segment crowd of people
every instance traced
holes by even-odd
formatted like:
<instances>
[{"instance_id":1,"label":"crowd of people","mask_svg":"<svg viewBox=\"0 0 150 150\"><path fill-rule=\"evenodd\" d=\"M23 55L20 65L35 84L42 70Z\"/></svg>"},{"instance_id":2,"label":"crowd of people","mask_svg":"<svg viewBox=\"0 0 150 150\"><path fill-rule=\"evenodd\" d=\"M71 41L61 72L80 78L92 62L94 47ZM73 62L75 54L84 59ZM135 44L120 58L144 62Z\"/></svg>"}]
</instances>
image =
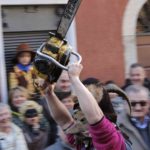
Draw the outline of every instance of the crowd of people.
<instances>
[{"instance_id":1,"label":"crowd of people","mask_svg":"<svg viewBox=\"0 0 150 150\"><path fill-rule=\"evenodd\" d=\"M9 92L9 100L8 104L0 103L0 150L96 150L150 150L150 106L149 96L150 82L146 75L144 68L142 65L136 63L131 65L129 73L129 79L126 80L124 85L121 89L111 80L105 83L93 77L88 78L82 81L80 79L80 74L83 68L82 64L74 63L68 65L68 71L63 71L57 82L52 84L45 80L38 77L35 73L32 63L36 54L26 42L17 47L16 56L12 60L14 66L8 76Z\"/></svg>"}]
</instances>

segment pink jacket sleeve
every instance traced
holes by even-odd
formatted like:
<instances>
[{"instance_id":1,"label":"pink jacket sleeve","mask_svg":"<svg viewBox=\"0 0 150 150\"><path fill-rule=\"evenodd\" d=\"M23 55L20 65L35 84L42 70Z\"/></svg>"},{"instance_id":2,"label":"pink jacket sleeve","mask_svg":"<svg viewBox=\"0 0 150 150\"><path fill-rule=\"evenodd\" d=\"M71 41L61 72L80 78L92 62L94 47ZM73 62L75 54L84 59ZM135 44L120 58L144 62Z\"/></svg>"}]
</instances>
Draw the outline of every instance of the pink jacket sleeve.
<instances>
[{"instance_id":1,"label":"pink jacket sleeve","mask_svg":"<svg viewBox=\"0 0 150 150\"><path fill-rule=\"evenodd\" d=\"M67 134L67 137L68 143L72 145L73 147L75 144L75 142L74 135L70 134Z\"/></svg>"},{"instance_id":2,"label":"pink jacket sleeve","mask_svg":"<svg viewBox=\"0 0 150 150\"><path fill-rule=\"evenodd\" d=\"M115 126L107 119L104 117L100 122L95 125L92 126L92 125L89 127L89 131L92 137L92 139L94 146L97 150L123 150L127 149L125 147L124 137L123 139L121 132L120 134L120 131L116 130Z\"/></svg>"}]
</instances>

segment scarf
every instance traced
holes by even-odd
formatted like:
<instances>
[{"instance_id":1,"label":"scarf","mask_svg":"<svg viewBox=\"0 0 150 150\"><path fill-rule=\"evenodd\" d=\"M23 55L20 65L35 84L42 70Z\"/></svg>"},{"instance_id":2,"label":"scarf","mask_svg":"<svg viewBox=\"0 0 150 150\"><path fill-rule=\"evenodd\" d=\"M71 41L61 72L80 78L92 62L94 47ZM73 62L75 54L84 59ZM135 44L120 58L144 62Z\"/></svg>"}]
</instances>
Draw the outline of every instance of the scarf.
<instances>
[{"instance_id":1,"label":"scarf","mask_svg":"<svg viewBox=\"0 0 150 150\"><path fill-rule=\"evenodd\" d=\"M27 72L28 72L31 66L31 64L26 65L18 64L17 63L17 67L21 70Z\"/></svg>"},{"instance_id":2,"label":"scarf","mask_svg":"<svg viewBox=\"0 0 150 150\"><path fill-rule=\"evenodd\" d=\"M144 129L147 128L150 121L150 117L149 116L145 116L144 119L144 121L143 122L139 121L139 119L133 117L132 116L131 121L133 124L134 125L138 128L140 129Z\"/></svg>"}]
</instances>

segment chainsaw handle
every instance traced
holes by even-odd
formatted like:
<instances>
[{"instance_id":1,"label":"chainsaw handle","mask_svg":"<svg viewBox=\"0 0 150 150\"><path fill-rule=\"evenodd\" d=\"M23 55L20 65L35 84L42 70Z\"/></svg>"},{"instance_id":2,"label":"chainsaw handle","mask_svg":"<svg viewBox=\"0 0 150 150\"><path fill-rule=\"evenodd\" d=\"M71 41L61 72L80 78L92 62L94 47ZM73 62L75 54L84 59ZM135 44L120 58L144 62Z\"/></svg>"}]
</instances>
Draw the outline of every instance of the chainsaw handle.
<instances>
[{"instance_id":1,"label":"chainsaw handle","mask_svg":"<svg viewBox=\"0 0 150 150\"><path fill-rule=\"evenodd\" d=\"M37 54L48 59L49 60L62 69L68 71L68 67L65 66L61 64L53 58L48 56L45 54L41 53L40 49L41 51L41 49L45 44L44 42L38 50L37 49ZM77 63L81 63L82 59L82 57L77 53L72 51L71 54L77 57L78 61Z\"/></svg>"}]
</instances>

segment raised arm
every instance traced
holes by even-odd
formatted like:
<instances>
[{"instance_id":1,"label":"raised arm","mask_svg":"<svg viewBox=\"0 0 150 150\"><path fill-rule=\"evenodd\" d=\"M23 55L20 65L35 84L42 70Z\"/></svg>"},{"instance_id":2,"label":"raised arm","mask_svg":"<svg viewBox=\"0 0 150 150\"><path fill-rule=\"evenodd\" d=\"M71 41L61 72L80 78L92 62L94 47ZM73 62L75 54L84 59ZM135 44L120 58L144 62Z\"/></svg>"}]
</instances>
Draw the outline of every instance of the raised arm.
<instances>
[{"instance_id":1,"label":"raised arm","mask_svg":"<svg viewBox=\"0 0 150 150\"><path fill-rule=\"evenodd\" d=\"M74 121L72 117L65 106L62 104L55 94L53 90L53 88L54 90L53 85L48 85L48 86L45 91L45 96L48 102L52 116L59 126L61 126L62 129L67 129Z\"/></svg>"},{"instance_id":2,"label":"raised arm","mask_svg":"<svg viewBox=\"0 0 150 150\"><path fill-rule=\"evenodd\" d=\"M70 64L68 68L69 68L68 72L72 86L76 95L78 98L80 106L89 124L94 124L98 122L102 119L104 115L97 103L97 102L90 92L88 90L82 83L79 78L80 73L82 69L83 68L81 64Z\"/></svg>"}]
</instances>

